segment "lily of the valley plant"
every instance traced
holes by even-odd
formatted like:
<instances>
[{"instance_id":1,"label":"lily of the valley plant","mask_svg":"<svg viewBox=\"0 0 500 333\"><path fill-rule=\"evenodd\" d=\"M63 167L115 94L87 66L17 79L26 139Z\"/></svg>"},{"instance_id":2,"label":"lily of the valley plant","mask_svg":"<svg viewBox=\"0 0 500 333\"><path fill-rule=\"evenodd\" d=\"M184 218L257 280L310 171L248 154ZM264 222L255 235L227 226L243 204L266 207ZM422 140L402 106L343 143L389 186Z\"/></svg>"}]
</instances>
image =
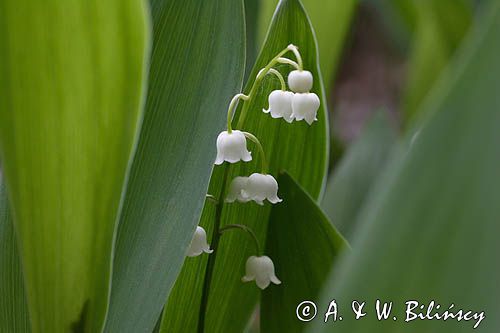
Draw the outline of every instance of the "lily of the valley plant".
<instances>
[{"instance_id":1,"label":"lily of the valley plant","mask_svg":"<svg viewBox=\"0 0 500 333\"><path fill-rule=\"evenodd\" d=\"M218 136L216 144L217 148L216 165L220 165L224 163L248 162L252 160L252 154L247 148L247 139L255 143L261 156L262 164L260 173L255 172L248 176L236 176L231 182L227 191L224 190L228 174L226 169L222 198L227 203L246 203L253 201L260 205L266 200L272 204L277 204L282 201L278 196L278 184L276 180L268 171L268 165L264 150L258 138L242 129L249 104L258 90L259 85L267 74L275 75L281 83L281 89L272 91L268 96L269 107L262 111L274 118L282 118L289 123L304 120L310 125L317 120L316 115L321 102L316 94L310 92L313 84L313 77L311 72L303 69L302 58L297 47L291 44L280 52L262 69L258 72L248 95L241 93L236 94L232 99L229 105L227 115L227 130L222 132ZM213 251L209 247L205 230L198 225L188 252L188 256L197 256L203 253L210 253L217 250L217 245L220 237L225 231L237 229L245 231L254 240L256 255L249 257L246 263L246 274L242 277L243 282L255 281L259 288L264 289L268 287L270 283L280 284L281 282L275 274L273 260L261 253L259 243L254 233L248 226L237 224L230 224L220 227L220 210L212 237ZM201 305L205 305L216 253L209 258ZM288 91L283 75L273 67L279 63L292 65L295 69L288 74L288 85L291 91ZM244 102L237 126L239 129L232 129L232 121L239 99ZM288 52L292 52L296 58L296 62L283 56ZM217 206L221 206L217 199L208 194L208 198L213 200Z\"/></svg>"}]
</instances>

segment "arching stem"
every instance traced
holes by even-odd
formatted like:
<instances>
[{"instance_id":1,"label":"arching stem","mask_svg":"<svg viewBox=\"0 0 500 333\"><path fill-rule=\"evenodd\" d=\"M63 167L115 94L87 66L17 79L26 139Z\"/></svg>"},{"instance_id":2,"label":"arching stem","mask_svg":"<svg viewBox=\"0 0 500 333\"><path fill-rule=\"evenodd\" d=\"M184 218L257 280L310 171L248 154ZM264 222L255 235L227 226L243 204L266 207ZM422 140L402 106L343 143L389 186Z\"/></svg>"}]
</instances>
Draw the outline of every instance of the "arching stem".
<instances>
[{"instance_id":1,"label":"arching stem","mask_svg":"<svg viewBox=\"0 0 500 333\"><path fill-rule=\"evenodd\" d=\"M268 170L268 166L267 161L264 150L260 142L257 137L256 137L252 134L248 132L243 132L244 136L256 144L257 147L261 156L262 166L262 172L263 174L267 174Z\"/></svg>"},{"instance_id":2,"label":"arching stem","mask_svg":"<svg viewBox=\"0 0 500 333\"><path fill-rule=\"evenodd\" d=\"M293 49L297 47L291 44L277 54L263 69L257 74L254 82L248 94L249 99L252 99L256 93L259 86L262 80L265 75L262 75L262 73L267 73L278 61L278 59L291 50L293 53ZM241 128L245 120L248 110L249 103L245 103L242 108L240 116L237 124L237 128Z\"/></svg>"},{"instance_id":3,"label":"arching stem","mask_svg":"<svg viewBox=\"0 0 500 333\"><path fill-rule=\"evenodd\" d=\"M248 98L250 97L246 95L241 93L237 93L232 99L229 105L227 113L227 129L228 133L232 133L232 127L231 125L235 110L239 99L246 100L250 99Z\"/></svg>"},{"instance_id":4,"label":"arching stem","mask_svg":"<svg viewBox=\"0 0 500 333\"><path fill-rule=\"evenodd\" d=\"M286 91L286 84L284 78L280 72L273 68L270 68L267 73L264 74L265 75L270 74L274 74L279 80L281 85L281 89L282 91ZM261 69L257 75L257 76L262 75L264 69Z\"/></svg>"},{"instance_id":5,"label":"arching stem","mask_svg":"<svg viewBox=\"0 0 500 333\"><path fill-rule=\"evenodd\" d=\"M303 63L302 58L299 51L297 46L291 44L289 46L291 50L294 54L297 60L298 66L298 70L303 70Z\"/></svg>"},{"instance_id":6,"label":"arching stem","mask_svg":"<svg viewBox=\"0 0 500 333\"><path fill-rule=\"evenodd\" d=\"M260 249L260 245L258 239L255 234L253 230L247 226L239 224L228 224L218 230L221 235L228 230L237 229L243 230L244 231L253 239L256 250L257 257L261 255Z\"/></svg>"},{"instance_id":7,"label":"arching stem","mask_svg":"<svg viewBox=\"0 0 500 333\"><path fill-rule=\"evenodd\" d=\"M282 58L278 58L278 62L280 63L292 65L294 67L298 70L300 70L298 63L292 60L287 58L281 57Z\"/></svg>"},{"instance_id":8,"label":"arching stem","mask_svg":"<svg viewBox=\"0 0 500 333\"><path fill-rule=\"evenodd\" d=\"M206 200L207 200L215 204L216 206L218 203L218 199L214 196L210 194L206 194Z\"/></svg>"}]
</instances>

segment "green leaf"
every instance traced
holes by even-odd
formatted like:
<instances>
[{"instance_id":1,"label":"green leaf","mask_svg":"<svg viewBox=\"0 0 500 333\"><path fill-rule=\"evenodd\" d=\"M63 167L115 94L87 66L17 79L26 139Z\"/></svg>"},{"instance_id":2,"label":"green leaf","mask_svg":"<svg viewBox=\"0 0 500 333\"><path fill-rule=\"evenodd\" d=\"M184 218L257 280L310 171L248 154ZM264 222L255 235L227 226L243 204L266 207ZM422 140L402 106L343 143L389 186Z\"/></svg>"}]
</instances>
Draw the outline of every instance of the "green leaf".
<instances>
[{"instance_id":1,"label":"green leaf","mask_svg":"<svg viewBox=\"0 0 500 333\"><path fill-rule=\"evenodd\" d=\"M472 7L468 0L459 0L427 1L413 0L416 16L416 22L411 55L409 61L409 78L404 92L403 107L407 123L411 121L417 114L420 104L432 87L435 81L448 63L458 45L467 31L472 20Z\"/></svg>"},{"instance_id":2,"label":"green leaf","mask_svg":"<svg viewBox=\"0 0 500 333\"><path fill-rule=\"evenodd\" d=\"M242 129L255 135L263 145L270 167L269 173L275 175L285 167L315 200L319 197L326 173L328 144L327 137L326 105L317 60L316 44L308 18L299 1L295 0L283 0L277 8L267 39L258 58L245 89L247 93L258 71L262 68L279 52L292 43L299 47L304 61L304 68L311 71L315 79L312 91L319 95L322 106L318 113L318 121L311 126L302 121L289 124L282 119L273 119L261 111L267 107L268 94L274 89L279 89L279 81L272 76L267 76L251 104ZM253 244L243 232L229 232L224 234L219 244L208 302L205 331L210 332L242 332L257 301L259 293L255 285L241 283L246 259L253 254ZM162 332L193 332L197 329L202 287L204 280L207 258L206 254L195 258L187 258L164 311L162 326ZM265 239L271 207L267 204L263 207L254 203L240 204L225 204L222 199L218 201L223 205L221 225L238 223L246 225L253 229L263 245ZM240 175L247 176L254 172L260 172L260 157L253 144L248 145L253 151L253 162L228 165L214 168L208 192L217 197L233 177ZM208 233L210 242L214 230L215 216L215 208L213 203L207 201L202 215L201 224ZM287 73L291 70L289 66L281 65L276 67L283 73ZM223 185L226 168L229 176L227 184ZM237 124L238 114L233 124Z\"/></svg>"},{"instance_id":3,"label":"green leaf","mask_svg":"<svg viewBox=\"0 0 500 333\"><path fill-rule=\"evenodd\" d=\"M147 47L147 17L143 2L138 0L96 2L51 0L42 2L10 0L0 2L0 149L23 269L32 329L36 332L100 331L107 307L114 231L124 183L141 113L141 98Z\"/></svg>"},{"instance_id":4,"label":"green leaf","mask_svg":"<svg viewBox=\"0 0 500 333\"><path fill-rule=\"evenodd\" d=\"M368 123L359 138L350 147L329 179L321 206L328 217L347 239L352 239L355 226L356 218L364 203L372 186L385 169L391 152L397 140L397 132L395 128L390 122L387 113L381 111L376 113Z\"/></svg>"},{"instance_id":5,"label":"green leaf","mask_svg":"<svg viewBox=\"0 0 500 333\"><path fill-rule=\"evenodd\" d=\"M432 299L441 305L440 314L453 303L455 310L485 311L486 319L480 324L478 332L496 332L500 330L499 304L498 300L500 272L498 263L500 223L500 130L499 96L500 74L498 32L500 28L500 2L491 2L491 6L482 23L467 40L462 54L453 65L449 75L438 85L432 100L425 104L427 116L416 135L408 134L402 147L379 182L360 218L360 229L353 243L353 255L340 265L341 274L333 274L328 288L324 290L324 302L317 307L325 309L327 300L334 298L349 312L350 302L354 299L367 301L367 308L370 312L365 319L354 320L352 313L341 322L326 324L317 319L310 332L338 331L343 332L471 332L476 321L436 320L416 320L405 324L406 301L415 300L428 305ZM394 301L394 314L398 320L378 321L374 315L374 299Z\"/></svg>"},{"instance_id":6,"label":"green leaf","mask_svg":"<svg viewBox=\"0 0 500 333\"><path fill-rule=\"evenodd\" d=\"M352 19L353 19L358 0L301 0L309 16L316 35L318 44L320 68L326 91L330 91L330 86L334 77L343 49L345 39L348 34ZM260 31L259 36L261 41L264 38L278 0L265 0L261 5L259 24Z\"/></svg>"},{"instance_id":7,"label":"green leaf","mask_svg":"<svg viewBox=\"0 0 500 333\"><path fill-rule=\"evenodd\" d=\"M0 175L0 296L0 332L30 332L30 325L27 306L22 272L12 218L8 205L6 189Z\"/></svg>"},{"instance_id":8,"label":"green leaf","mask_svg":"<svg viewBox=\"0 0 500 333\"><path fill-rule=\"evenodd\" d=\"M258 55L258 46L260 45L260 41L257 40L258 34L258 25L261 2L258 0L244 0L245 9L246 51L245 81L247 79L254 65L256 59Z\"/></svg>"},{"instance_id":9,"label":"green leaf","mask_svg":"<svg viewBox=\"0 0 500 333\"><path fill-rule=\"evenodd\" d=\"M480 17L474 18L476 6L479 7L483 6L488 8L489 4L483 1L481 5L475 5L473 0L446 0L444 1L429 1L434 5L433 9L434 15L439 17L441 21L440 28L445 36L447 45L452 49L453 49L460 45L464 36L468 31L473 20L480 19ZM413 0L417 3L419 1Z\"/></svg>"},{"instance_id":10,"label":"green leaf","mask_svg":"<svg viewBox=\"0 0 500 333\"><path fill-rule=\"evenodd\" d=\"M272 207L266 245L266 254L274 261L276 274L283 284L277 286L271 286L262 292L261 317L261 327L263 332L302 332L306 324L298 320L294 315L297 305L306 300L315 300L326 278L342 252L350 247L345 240L332 225L316 203L288 174L284 173L278 178L283 203Z\"/></svg>"},{"instance_id":11,"label":"green leaf","mask_svg":"<svg viewBox=\"0 0 500 333\"><path fill-rule=\"evenodd\" d=\"M182 265L186 251L201 213L215 154L215 141L219 130L223 128L226 119L225 110L227 101L241 86L244 68L244 29L243 6L241 1L225 0L202 2L195 0L156 0L151 2L154 36L147 101L142 131L130 175L117 237L110 307L106 328L107 332L151 332L159 316Z\"/></svg>"}]
</instances>

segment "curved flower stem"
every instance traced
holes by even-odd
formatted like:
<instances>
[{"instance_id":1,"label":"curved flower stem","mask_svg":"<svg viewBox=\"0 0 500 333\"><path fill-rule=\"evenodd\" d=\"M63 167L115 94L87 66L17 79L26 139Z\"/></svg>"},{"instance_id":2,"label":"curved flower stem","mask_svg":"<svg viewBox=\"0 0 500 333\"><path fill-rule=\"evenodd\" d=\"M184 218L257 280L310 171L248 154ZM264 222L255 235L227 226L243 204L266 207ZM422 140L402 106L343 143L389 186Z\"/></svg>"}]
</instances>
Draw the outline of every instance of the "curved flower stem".
<instances>
[{"instance_id":1,"label":"curved flower stem","mask_svg":"<svg viewBox=\"0 0 500 333\"><path fill-rule=\"evenodd\" d=\"M215 204L216 205L217 205L219 201L218 201L216 197L210 194L206 194L206 200L207 200Z\"/></svg>"},{"instance_id":2,"label":"curved flower stem","mask_svg":"<svg viewBox=\"0 0 500 333\"><path fill-rule=\"evenodd\" d=\"M257 137L256 137L252 134L248 132L243 132L244 136L256 144L259 150L260 156L261 154L262 164L262 172L263 174L267 174L268 168L267 160L265 154L265 153L261 144Z\"/></svg>"},{"instance_id":3,"label":"curved flower stem","mask_svg":"<svg viewBox=\"0 0 500 333\"><path fill-rule=\"evenodd\" d=\"M262 75L262 73L266 73L277 63L279 58L280 58L285 54L290 51L295 52L292 50L297 48L291 44L277 54L263 69L257 74L254 82L248 94L249 99L251 100L255 94L262 80L265 75ZM248 110L249 103L245 103L242 108L240 116L237 124L237 128L242 128L242 126L246 117Z\"/></svg>"},{"instance_id":4,"label":"curved flower stem","mask_svg":"<svg viewBox=\"0 0 500 333\"><path fill-rule=\"evenodd\" d=\"M298 70L300 70L298 63L290 59L282 57L281 57L276 60L280 63L292 65L294 67Z\"/></svg>"},{"instance_id":5,"label":"curved flower stem","mask_svg":"<svg viewBox=\"0 0 500 333\"><path fill-rule=\"evenodd\" d=\"M220 235L219 231L222 218L222 213L227 180L229 175L229 168L227 164L225 164L222 184L221 189L216 207L214 228L212 232L211 247L214 251L208 258L205 274L200 305L199 316L197 330L198 333L203 333L205 326L205 320L208 302L208 299L213 273L215 263L218 252L217 248L220 240Z\"/></svg>"},{"instance_id":6,"label":"curved flower stem","mask_svg":"<svg viewBox=\"0 0 500 333\"><path fill-rule=\"evenodd\" d=\"M259 242L253 230L247 226L239 224L228 224L218 230L221 235L228 230L235 229L239 229L244 231L253 239L256 250L257 256L261 255Z\"/></svg>"},{"instance_id":7,"label":"curved flower stem","mask_svg":"<svg viewBox=\"0 0 500 333\"><path fill-rule=\"evenodd\" d=\"M270 68L268 73L271 73L278 77L279 80L281 85L281 89L282 91L286 91L286 84L284 79L281 73L275 69L274 68Z\"/></svg>"},{"instance_id":8,"label":"curved flower stem","mask_svg":"<svg viewBox=\"0 0 500 333\"><path fill-rule=\"evenodd\" d=\"M294 54L297 60L298 66L298 70L303 70L303 63L302 58L299 51L297 46L291 44L289 46Z\"/></svg>"},{"instance_id":9,"label":"curved flower stem","mask_svg":"<svg viewBox=\"0 0 500 333\"><path fill-rule=\"evenodd\" d=\"M232 133L232 126L231 128L232 118L233 118L237 103L239 99L245 100L249 100L249 96L245 95L242 93L237 93L232 99L229 105L227 113L227 129L228 133Z\"/></svg>"},{"instance_id":10,"label":"curved flower stem","mask_svg":"<svg viewBox=\"0 0 500 333\"><path fill-rule=\"evenodd\" d=\"M281 89L282 91L286 91L286 84L284 78L280 72L273 68L270 68L267 73L263 74L265 75L270 74L274 74L279 80L281 85ZM258 76L262 75L264 69L261 69L257 75Z\"/></svg>"}]
</instances>

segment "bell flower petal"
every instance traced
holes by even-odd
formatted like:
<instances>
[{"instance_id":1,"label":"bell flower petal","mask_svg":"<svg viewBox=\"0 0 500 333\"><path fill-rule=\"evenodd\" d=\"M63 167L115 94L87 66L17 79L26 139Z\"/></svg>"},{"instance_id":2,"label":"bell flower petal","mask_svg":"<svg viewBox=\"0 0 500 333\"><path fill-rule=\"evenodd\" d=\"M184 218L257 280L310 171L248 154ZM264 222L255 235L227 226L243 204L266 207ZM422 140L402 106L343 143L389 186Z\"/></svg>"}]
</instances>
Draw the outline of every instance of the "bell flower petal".
<instances>
[{"instance_id":1,"label":"bell flower petal","mask_svg":"<svg viewBox=\"0 0 500 333\"><path fill-rule=\"evenodd\" d=\"M313 83L313 77L311 72L304 70L295 70L290 72L288 76L288 84L290 88L293 92L300 93L304 93L308 92L312 89Z\"/></svg>"},{"instance_id":2,"label":"bell flower petal","mask_svg":"<svg viewBox=\"0 0 500 333\"><path fill-rule=\"evenodd\" d=\"M207 253L211 253L214 251L210 249L209 243L208 245L207 240L207 236L205 230L201 227L199 226L198 225L194 234L189 248L187 254L187 256L192 257L198 256L204 252Z\"/></svg>"},{"instance_id":3,"label":"bell flower petal","mask_svg":"<svg viewBox=\"0 0 500 333\"><path fill-rule=\"evenodd\" d=\"M316 115L320 105L320 101L318 96L314 93L297 93L293 95L292 104L293 116L297 121L304 120L310 125L315 121L317 121Z\"/></svg>"},{"instance_id":4,"label":"bell flower petal","mask_svg":"<svg viewBox=\"0 0 500 333\"><path fill-rule=\"evenodd\" d=\"M246 196L244 190L245 189L248 182L248 177L244 177L238 176L233 179L231 183L225 200L226 202L231 203L236 201L245 203L246 202L250 201L251 199Z\"/></svg>"},{"instance_id":5,"label":"bell flower petal","mask_svg":"<svg viewBox=\"0 0 500 333\"><path fill-rule=\"evenodd\" d=\"M245 187L242 191L243 195L251 200L253 200L257 203L262 205L264 200L268 200L270 202L274 204L278 203L282 201L277 195L278 189L278 183L272 175L266 174L254 173L248 177L248 181Z\"/></svg>"},{"instance_id":6,"label":"bell flower petal","mask_svg":"<svg viewBox=\"0 0 500 333\"><path fill-rule=\"evenodd\" d=\"M218 136L216 144L217 148L217 156L215 162L216 165L219 165L226 161L230 163L235 163L241 161L247 162L252 160L251 154L248 150L246 144L246 140L245 136L242 132L237 130L233 130L230 134L226 131L221 132Z\"/></svg>"},{"instance_id":7,"label":"bell flower petal","mask_svg":"<svg viewBox=\"0 0 500 333\"><path fill-rule=\"evenodd\" d=\"M269 110L262 109L264 113L270 113L272 118L282 118L286 121L290 123L293 121L292 112L292 99L294 94L291 91L275 90L270 93L268 98L269 104Z\"/></svg>"},{"instance_id":8,"label":"bell flower petal","mask_svg":"<svg viewBox=\"0 0 500 333\"><path fill-rule=\"evenodd\" d=\"M267 256L252 256L247 259L246 266L246 274L242 278L242 282L249 282L255 280L258 287L263 290L267 288L271 282L277 285L282 284L275 274L275 270L274 265L271 259Z\"/></svg>"}]
</instances>

